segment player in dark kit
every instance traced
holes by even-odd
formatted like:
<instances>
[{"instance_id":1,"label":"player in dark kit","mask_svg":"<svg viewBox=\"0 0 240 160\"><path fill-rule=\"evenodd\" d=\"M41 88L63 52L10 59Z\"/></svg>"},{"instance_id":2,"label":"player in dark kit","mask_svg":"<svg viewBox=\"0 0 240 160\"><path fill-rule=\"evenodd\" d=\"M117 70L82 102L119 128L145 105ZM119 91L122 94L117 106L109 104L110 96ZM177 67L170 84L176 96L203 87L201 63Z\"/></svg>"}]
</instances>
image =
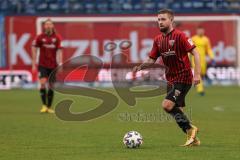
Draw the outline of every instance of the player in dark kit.
<instances>
[{"instance_id":1,"label":"player in dark kit","mask_svg":"<svg viewBox=\"0 0 240 160\"><path fill-rule=\"evenodd\" d=\"M54 113L54 110L51 109L52 101L53 101L54 93L52 89L51 89L53 86L46 85L49 77L52 72L57 66L57 61L62 64L62 51L61 40L60 35L57 34L54 28L54 26L53 22L49 19L47 19L44 23L44 31L34 39L32 46L32 70L35 71L36 69L36 60L37 48L41 49L40 50L38 69L39 73L40 91L41 98L42 102L42 109L39 111L42 113ZM48 87L48 92L47 90Z\"/></svg>"},{"instance_id":2,"label":"player in dark kit","mask_svg":"<svg viewBox=\"0 0 240 160\"><path fill-rule=\"evenodd\" d=\"M181 146L187 146L200 145L200 141L197 137L198 128L190 123L189 119L187 117L183 112L183 107L185 107L185 97L190 89L192 84L197 85L200 81L200 64L199 55L191 39L186 37L184 33L178 30L173 28L174 13L171 10L165 9L159 11L158 16L158 24L161 32L162 33L155 37L153 44L153 47L150 53L148 58L145 62L140 65L133 68L133 73L141 70L147 68L156 62L157 58L161 57L164 64L168 69L168 71L166 74L166 78L169 83L173 85L173 89L169 89L167 95L163 101L162 106L166 112L172 115L176 121L178 125L187 135L187 139L186 143ZM193 76L188 55L189 51L194 57L195 66L194 71L194 76Z\"/></svg>"}]
</instances>

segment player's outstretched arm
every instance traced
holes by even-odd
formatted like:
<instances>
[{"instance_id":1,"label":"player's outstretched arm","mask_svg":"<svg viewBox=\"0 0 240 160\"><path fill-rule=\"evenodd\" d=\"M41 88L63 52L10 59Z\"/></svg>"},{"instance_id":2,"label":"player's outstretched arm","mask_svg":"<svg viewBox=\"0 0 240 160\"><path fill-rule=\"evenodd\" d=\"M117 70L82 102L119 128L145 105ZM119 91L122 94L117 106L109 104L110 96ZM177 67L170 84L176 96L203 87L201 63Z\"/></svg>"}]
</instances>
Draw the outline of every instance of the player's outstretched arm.
<instances>
[{"instance_id":1,"label":"player's outstretched arm","mask_svg":"<svg viewBox=\"0 0 240 160\"><path fill-rule=\"evenodd\" d=\"M133 68L133 72L136 72L147 68L154 64L156 61L156 59L151 59L153 58L147 57L149 58L145 60L145 62L138 66L136 66Z\"/></svg>"},{"instance_id":2,"label":"player's outstretched arm","mask_svg":"<svg viewBox=\"0 0 240 160\"><path fill-rule=\"evenodd\" d=\"M200 83L201 78L200 73L201 73L200 60L199 54L196 48L194 48L191 52L191 53L194 57L194 65L195 63L194 70L194 80L193 78L194 82L194 85L196 85Z\"/></svg>"},{"instance_id":3,"label":"player's outstretched arm","mask_svg":"<svg viewBox=\"0 0 240 160\"><path fill-rule=\"evenodd\" d=\"M36 60L37 52L37 48L34 46L32 46L32 69L33 71L36 70Z\"/></svg>"}]
</instances>

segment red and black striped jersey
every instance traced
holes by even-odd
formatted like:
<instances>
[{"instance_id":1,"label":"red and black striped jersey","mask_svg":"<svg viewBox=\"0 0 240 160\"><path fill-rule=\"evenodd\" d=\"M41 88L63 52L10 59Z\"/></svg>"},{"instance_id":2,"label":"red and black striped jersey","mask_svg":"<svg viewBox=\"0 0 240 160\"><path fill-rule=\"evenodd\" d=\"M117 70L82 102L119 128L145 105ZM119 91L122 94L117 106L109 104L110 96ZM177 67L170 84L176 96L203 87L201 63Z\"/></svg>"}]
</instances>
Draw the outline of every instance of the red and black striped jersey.
<instances>
[{"instance_id":1,"label":"red and black striped jersey","mask_svg":"<svg viewBox=\"0 0 240 160\"><path fill-rule=\"evenodd\" d=\"M170 83L174 83L178 82L179 83L192 84L193 77L191 69L190 60L189 62L188 52L189 52L196 47L195 46L190 38L187 38L185 34L181 31L174 28L171 32L166 35L162 34L160 34L154 38L153 46L151 51L149 55L149 57L153 59L158 59L156 58L161 57L163 62L167 69L166 72L166 78Z\"/></svg>"},{"instance_id":2,"label":"red and black striped jersey","mask_svg":"<svg viewBox=\"0 0 240 160\"><path fill-rule=\"evenodd\" d=\"M59 34L53 33L52 35L48 36L47 34L43 33L38 35L37 36L34 40L33 39L32 46L34 46L40 48L39 63L39 65L47 68L51 68L51 69L56 67L57 66L57 62L56 57L57 51L58 49L62 49L61 42L61 37Z\"/></svg>"}]
</instances>

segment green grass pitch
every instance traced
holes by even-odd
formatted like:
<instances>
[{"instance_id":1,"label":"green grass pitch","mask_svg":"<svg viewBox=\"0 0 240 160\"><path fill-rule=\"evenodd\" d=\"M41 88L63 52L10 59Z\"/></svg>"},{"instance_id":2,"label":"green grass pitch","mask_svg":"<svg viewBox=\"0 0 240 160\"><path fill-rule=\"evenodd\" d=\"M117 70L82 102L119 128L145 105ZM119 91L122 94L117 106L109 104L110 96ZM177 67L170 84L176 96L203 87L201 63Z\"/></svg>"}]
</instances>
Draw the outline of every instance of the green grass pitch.
<instances>
[{"instance_id":1,"label":"green grass pitch","mask_svg":"<svg viewBox=\"0 0 240 160\"><path fill-rule=\"evenodd\" d=\"M176 125L173 120L166 116L162 110L160 105L164 96L149 98L139 98L135 107L129 107L126 103L121 100L117 108L109 114L94 120L87 122L68 122L58 119L55 115L49 114L40 114L39 112L41 105L38 90L21 90L1 91L0 102L0 160L33 160L57 160L96 160L126 160L124 159L135 160L147 159L156 160L224 160L240 160L240 87L210 87L206 89L206 96L200 98L192 88L187 98L187 104L186 111L194 123L200 128L200 132L199 136L203 145L199 147L184 148L177 146L185 142L186 137ZM101 101L90 98L62 95L58 93L55 97L54 104L58 102L62 99L71 98L76 100L71 109L73 112L89 110L91 106L95 106ZM128 149L123 145L122 140L124 134L131 130L135 130L141 133L144 139L144 144L138 149ZM159 117L140 119L136 118L137 113L148 115L159 113ZM116 95L116 92L107 90ZM128 117L123 116L128 115Z\"/></svg>"}]
</instances>

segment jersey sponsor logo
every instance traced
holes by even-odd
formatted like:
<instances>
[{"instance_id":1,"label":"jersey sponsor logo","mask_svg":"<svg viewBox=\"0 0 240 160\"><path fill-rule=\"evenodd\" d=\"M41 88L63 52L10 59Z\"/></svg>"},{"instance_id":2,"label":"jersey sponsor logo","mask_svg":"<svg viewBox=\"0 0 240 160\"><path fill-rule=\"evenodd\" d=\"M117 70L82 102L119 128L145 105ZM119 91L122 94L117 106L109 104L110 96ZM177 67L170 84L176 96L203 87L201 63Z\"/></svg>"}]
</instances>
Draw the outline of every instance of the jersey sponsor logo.
<instances>
[{"instance_id":1,"label":"jersey sponsor logo","mask_svg":"<svg viewBox=\"0 0 240 160\"><path fill-rule=\"evenodd\" d=\"M173 49L174 43L175 45L175 40L169 40L168 42L170 47L167 52L164 52L160 54L164 57L172 56L176 55L175 51Z\"/></svg>"},{"instance_id":2,"label":"jersey sponsor logo","mask_svg":"<svg viewBox=\"0 0 240 160\"><path fill-rule=\"evenodd\" d=\"M52 42L55 43L56 42L56 38L52 38Z\"/></svg>"},{"instance_id":3,"label":"jersey sponsor logo","mask_svg":"<svg viewBox=\"0 0 240 160\"><path fill-rule=\"evenodd\" d=\"M164 57L173 56L177 55L175 53L175 51L171 51L169 48L169 51L161 53L161 55Z\"/></svg>"},{"instance_id":4,"label":"jersey sponsor logo","mask_svg":"<svg viewBox=\"0 0 240 160\"><path fill-rule=\"evenodd\" d=\"M57 47L53 44L44 44L43 47L48 48L55 48Z\"/></svg>"}]
</instances>

